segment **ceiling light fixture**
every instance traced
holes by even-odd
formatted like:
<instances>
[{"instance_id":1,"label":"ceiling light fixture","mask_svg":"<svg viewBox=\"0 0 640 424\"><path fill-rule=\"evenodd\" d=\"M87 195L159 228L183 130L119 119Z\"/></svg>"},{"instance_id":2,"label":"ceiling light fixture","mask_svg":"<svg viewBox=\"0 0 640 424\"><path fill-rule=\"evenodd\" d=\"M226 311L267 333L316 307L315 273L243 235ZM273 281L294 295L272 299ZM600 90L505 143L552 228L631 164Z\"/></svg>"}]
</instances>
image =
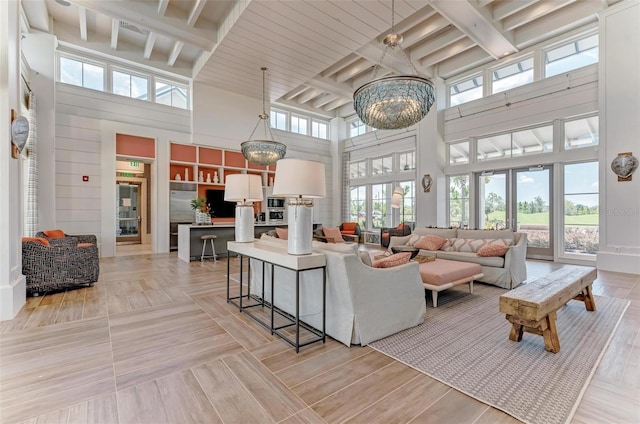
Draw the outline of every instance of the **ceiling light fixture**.
<instances>
[{"instance_id":1,"label":"ceiling light fixture","mask_svg":"<svg viewBox=\"0 0 640 424\"><path fill-rule=\"evenodd\" d=\"M262 165L270 165L274 164L285 156L286 152L286 145L275 141L270 127L269 116L265 110L265 77L266 67L262 67L263 77L263 87L262 100L263 108L262 113L258 115L259 119L250 136L248 141L241 143L241 150L246 159L252 163ZM264 130L264 135L265 139L251 140L261 122L263 124ZM266 138L268 134L271 139Z\"/></svg>"},{"instance_id":2,"label":"ceiling light fixture","mask_svg":"<svg viewBox=\"0 0 640 424\"><path fill-rule=\"evenodd\" d=\"M391 33L386 36L383 41L386 46L380 61L373 69L373 80L363 85L354 92L354 109L361 120L366 124L377 129L396 129L405 128L415 124L425 117L435 100L435 90L432 84L428 79L417 76L417 70L400 45L403 39L402 35L395 32L395 0L392 0L392 20ZM377 71L389 49L393 49L398 47L403 57L409 64L415 75L405 75L384 77L376 79Z\"/></svg>"}]
</instances>

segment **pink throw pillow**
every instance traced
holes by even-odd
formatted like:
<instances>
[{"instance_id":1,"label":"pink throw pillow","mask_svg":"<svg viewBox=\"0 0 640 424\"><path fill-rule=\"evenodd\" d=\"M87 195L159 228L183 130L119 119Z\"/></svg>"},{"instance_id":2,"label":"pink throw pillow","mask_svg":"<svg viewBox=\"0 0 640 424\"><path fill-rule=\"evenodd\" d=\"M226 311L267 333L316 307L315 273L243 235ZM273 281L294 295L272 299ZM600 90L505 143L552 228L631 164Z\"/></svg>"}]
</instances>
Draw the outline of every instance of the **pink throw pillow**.
<instances>
[{"instance_id":1,"label":"pink throw pillow","mask_svg":"<svg viewBox=\"0 0 640 424\"><path fill-rule=\"evenodd\" d=\"M276 233L278 237L278 238L286 240L288 239L288 229L286 228L275 228Z\"/></svg>"},{"instance_id":2,"label":"pink throw pillow","mask_svg":"<svg viewBox=\"0 0 640 424\"><path fill-rule=\"evenodd\" d=\"M414 242L414 247L421 249L434 251L438 250L444 246L448 239L433 235L427 235L419 239L415 244Z\"/></svg>"},{"instance_id":3,"label":"pink throw pillow","mask_svg":"<svg viewBox=\"0 0 640 424\"><path fill-rule=\"evenodd\" d=\"M335 243L344 243L344 238L343 240L342 235L339 228L337 227L329 228L323 227L323 233L325 237L326 237L333 240L328 240L329 242L333 241Z\"/></svg>"},{"instance_id":4,"label":"pink throw pillow","mask_svg":"<svg viewBox=\"0 0 640 424\"><path fill-rule=\"evenodd\" d=\"M500 245L496 244L491 244L493 245L488 245L483 247L478 250L477 255L483 257L491 257L495 256L498 257L503 256L508 252L509 246Z\"/></svg>"},{"instance_id":5,"label":"pink throw pillow","mask_svg":"<svg viewBox=\"0 0 640 424\"><path fill-rule=\"evenodd\" d=\"M376 260L373 264L373 268L389 268L408 263L410 258L411 254L410 252L403 252L395 254L386 257L382 259Z\"/></svg>"}]
</instances>

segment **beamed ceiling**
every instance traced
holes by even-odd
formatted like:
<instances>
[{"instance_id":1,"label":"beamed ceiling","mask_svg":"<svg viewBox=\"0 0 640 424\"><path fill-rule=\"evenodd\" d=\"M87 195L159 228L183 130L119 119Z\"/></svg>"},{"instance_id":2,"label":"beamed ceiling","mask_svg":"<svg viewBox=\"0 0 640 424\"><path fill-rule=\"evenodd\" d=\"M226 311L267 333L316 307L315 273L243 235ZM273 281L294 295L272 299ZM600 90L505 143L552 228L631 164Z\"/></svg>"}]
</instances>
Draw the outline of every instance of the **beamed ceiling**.
<instances>
[{"instance_id":1,"label":"beamed ceiling","mask_svg":"<svg viewBox=\"0 0 640 424\"><path fill-rule=\"evenodd\" d=\"M256 98L262 97L262 65L267 67L267 95L272 102L321 114L328 117L352 115L352 92L373 76L372 69L381 59L384 47L382 40L391 30L391 0L70 0L66 6L64 0L22 0L27 31L42 31L56 35L60 44L97 52L190 78L195 81ZM446 79L598 20L596 14L618 0L397 0L395 4L395 27L404 37L403 48L418 71L425 77ZM410 66L402 58L387 55L376 75L410 72Z\"/></svg>"}]
</instances>

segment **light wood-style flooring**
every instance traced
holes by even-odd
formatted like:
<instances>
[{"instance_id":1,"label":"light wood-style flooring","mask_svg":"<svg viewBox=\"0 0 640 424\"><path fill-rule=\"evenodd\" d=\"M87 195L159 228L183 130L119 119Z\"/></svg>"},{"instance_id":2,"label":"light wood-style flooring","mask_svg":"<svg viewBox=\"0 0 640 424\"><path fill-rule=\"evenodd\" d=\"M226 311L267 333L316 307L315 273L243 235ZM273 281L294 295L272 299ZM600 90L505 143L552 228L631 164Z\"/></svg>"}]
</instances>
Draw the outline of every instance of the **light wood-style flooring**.
<instances>
[{"instance_id":1,"label":"light wood-style flooring","mask_svg":"<svg viewBox=\"0 0 640 424\"><path fill-rule=\"evenodd\" d=\"M173 253L116 257L101 260L100 282L91 287L29 299L16 319L0 323L0 423L279 423L515 423L515 419L369 348L357 346L349 348L332 340L303 347L300 353L226 302L226 260L184 263ZM639 423L640 415L640 277L601 271L593 289L596 295L629 299L631 303L579 406L573 423ZM530 279L558 268L556 263L528 262ZM231 259L231 272L238 272L238 259Z\"/></svg>"}]
</instances>

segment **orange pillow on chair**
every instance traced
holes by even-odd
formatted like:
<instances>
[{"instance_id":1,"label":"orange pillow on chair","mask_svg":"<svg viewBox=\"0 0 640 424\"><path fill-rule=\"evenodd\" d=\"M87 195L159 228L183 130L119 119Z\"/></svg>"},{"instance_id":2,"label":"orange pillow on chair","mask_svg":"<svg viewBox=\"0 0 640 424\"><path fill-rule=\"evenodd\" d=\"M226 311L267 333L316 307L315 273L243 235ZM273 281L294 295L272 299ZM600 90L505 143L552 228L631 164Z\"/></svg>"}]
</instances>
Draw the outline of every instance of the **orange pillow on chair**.
<instances>
[{"instance_id":1,"label":"orange pillow on chair","mask_svg":"<svg viewBox=\"0 0 640 424\"><path fill-rule=\"evenodd\" d=\"M51 238L64 238L65 236L64 232L63 231L59 229L54 229L56 230L51 230L43 231L43 233L46 237Z\"/></svg>"},{"instance_id":2,"label":"orange pillow on chair","mask_svg":"<svg viewBox=\"0 0 640 424\"><path fill-rule=\"evenodd\" d=\"M45 246L50 248L50 244L48 240L44 238L30 237L23 237L22 240L22 242L39 242Z\"/></svg>"},{"instance_id":3,"label":"orange pillow on chair","mask_svg":"<svg viewBox=\"0 0 640 424\"><path fill-rule=\"evenodd\" d=\"M349 234L354 234L356 230L357 224L358 223L352 222L344 222L342 225L342 231L346 232L347 231L351 231L353 232Z\"/></svg>"}]
</instances>

